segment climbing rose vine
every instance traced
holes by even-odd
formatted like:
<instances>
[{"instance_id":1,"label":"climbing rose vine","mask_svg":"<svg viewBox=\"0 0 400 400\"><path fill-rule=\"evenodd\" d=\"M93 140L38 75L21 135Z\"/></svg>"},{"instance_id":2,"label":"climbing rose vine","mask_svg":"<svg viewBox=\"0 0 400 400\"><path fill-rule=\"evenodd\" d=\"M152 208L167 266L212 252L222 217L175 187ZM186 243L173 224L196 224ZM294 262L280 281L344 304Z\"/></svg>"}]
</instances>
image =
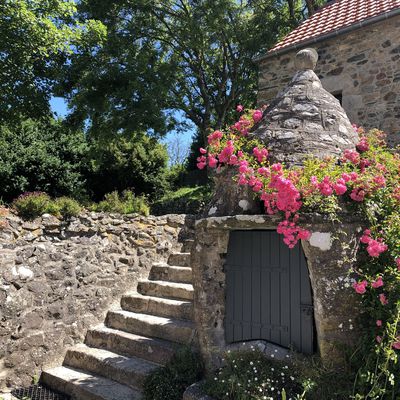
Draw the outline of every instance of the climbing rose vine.
<instances>
[{"instance_id":1,"label":"climbing rose vine","mask_svg":"<svg viewBox=\"0 0 400 400\"><path fill-rule=\"evenodd\" d=\"M400 397L400 371L398 361L400 346L400 161L398 154L387 148L384 133L378 130L366 132L361 128L353 126L360 138L356 148L345 150L340 158L328 157L322 160L311 157L305 161L303 167L288 168L283 163L270 163L268 147L251 134L252 127L262 119L263 110L245 110L240 104L235 110L241 115L237 122L223 131L218 130L208 135L208 147L200 150L197 167L201 169L208 167L214 169L235 168L234 180L237 185L249 187L264 205L266 214L279 214L283 217L277 228L278 233L282 234L284 242L292 249L299 240L309 240L311 232L299 225L301 213L316 212L327 215L334 221L340 221L341 210L357 214L365 223L365 230L360 238L360 256L366 260L350 272L355 293L360 296L366 316L363 320L365 325L364 349L361 353L360 370L357 376L358 399L371 398L385 398L395 393Z\"/></svg>"}]
</instances>

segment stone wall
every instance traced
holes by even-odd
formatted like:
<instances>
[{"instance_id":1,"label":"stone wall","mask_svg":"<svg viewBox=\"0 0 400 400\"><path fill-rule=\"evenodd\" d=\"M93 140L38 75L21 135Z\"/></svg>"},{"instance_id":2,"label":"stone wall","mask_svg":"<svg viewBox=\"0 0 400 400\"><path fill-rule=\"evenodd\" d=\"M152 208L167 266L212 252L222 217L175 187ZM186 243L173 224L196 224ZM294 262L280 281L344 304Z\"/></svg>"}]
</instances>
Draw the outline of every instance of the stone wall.
<instances>
[{"instance_id":1,"label":"stone wall","mask_svg":"<svg viewBox=\"0 0 400 400\"><path fill-rule=\"evenodd\" d=\"M317 50L319 55L319 60L315 71L320 78L324 88L333 94L343 93L343 107L346 111L351 122L361 125L367 128L377 128L382 129L389 134L390 143L400 143L400 72L399 68L400 58L400 17L396 16L382 22L367 26L322 42L316 43L311 46ZM295 49L283 54L262 60L259 64L259 87L258 102L260 106L269 103L291 80L295 71L294 63L295 55L300 49Z\"/></svg>"},{"instance_id":2,"label":"stone wall","mask_svg":"<svg viewBox=\"0 0 400 400\"><path fill-rule=\"evenodd\" d=\"M41 368L59 364L67 347L83 340L87 328L103 321L106 311L117 304L123 293L136 287L137 280L147 276L152 263L156 261L165 261L171 252L179 250L178 238L185 235L185 215L169 215L158 217L125 216L88 213L65 223L47 214L32 222L25 222L10 213L2 220L0 231L0 390L6 386L29 385L33 376L39 376Z\"/></svg>"},{"instance_id":3,"label":"stone wall","mask_svg":"<svg viewBox=\"0 0 400 400\"><path fill-rule=\"evenodd\" d=\"M348 276L349 268L354 264L361 231L360 222L348 215L343 217L344 224L333 224L320 216L311 214L302 217L302 225L311 231L312 235L309 241L301 241L307 261L313 294L314 314L319 354L325 363L343 363L343 349L354 344L358 337L357 322L358 300L351 286L352 278ZM247 230L276 229L280 220L278 216L256 215L235 215L237 216L211 217L197 221L195 242L192 249L191 262L193 273L195 319L198 332L200 349L208 366L217 367L221 364L222 353L229 348L225 340L225 296L226 290L225 267L230 230Z\"/></svg>"}]
</instances>

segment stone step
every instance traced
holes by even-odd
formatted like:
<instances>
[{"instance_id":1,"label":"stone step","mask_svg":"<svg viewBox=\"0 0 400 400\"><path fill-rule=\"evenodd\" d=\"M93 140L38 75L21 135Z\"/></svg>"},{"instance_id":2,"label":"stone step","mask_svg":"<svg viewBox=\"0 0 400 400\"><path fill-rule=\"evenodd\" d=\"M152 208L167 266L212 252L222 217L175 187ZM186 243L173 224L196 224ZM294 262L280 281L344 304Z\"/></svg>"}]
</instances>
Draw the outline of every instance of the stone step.
<instances>
[{"instance_id":1,"label":"stone step","mask_svg":"<svg viewBox=\"0 0 400 400\"><path fill-rule=\"evenodd\" d=\"M184 240L182 245L181 252L185 253L187 252L191 252L192 247L194 243L194 239L188 239Z\"/></svg>"},{"instance_id":2,"label":"stone step","mask_svg":"<svg viewBox=\"0 0 400 400\"><path fill-rule=\"evenodd\" d=\"M193 286L189 284L171 282L159 281L141 280L138 282L137 289L138 293L149 296L169 298L174 299L193 300L194 295L194 291Z\"/></svg>"},{"instance_id":3,"label":"stone step","mask_svg":"<svg viewBox=\"0 0 400 400\"><path fill-rule=\"evenodd\" d=\"M181 320L155 316L121 310L109 311L106 320L106 326L115 329L119 329L128 332L157 338L183 344L189 344L192 342L194 334L194 325L192 322Z\"/></svg>"},{"instance_id":4,"label":"stone step","mask_svg":"<svg viewBox=\"0 0 400 400\"><path fill-rule=\"evenodd\" d=\"M140 391L114 381L95 375L75 369L66 367L58 367L41 372L41 382L46 385L55 390L70 396L72 400L141 400L142 398Z\"/></svg>"},{"instance_id":5,"label":"stone step","mask_svg":"<svg viewBox=\"0 0 400 400\"><path fill-rule=\"evenodd\" d=\"M106 349L115 353L128 356L132 356L140 358L159 364L164 365L174 354L178 345L172 342L138 335L119 330L112 329L103 325L92 329L89 329L86 335L85 343L90 346Z\"/></svg>"},{"instance_id":6,"label":"stone step","mask_svg":"<svg viewBox=\"0 0 400 400\"><path fill-rule=\"evenodd\" d=\"M171 253L168 259L168 264L172 266L190 267L190 253L188 252L178 252L174 253Z\"/></svg>"},{"instance_id":7,"label":"stone step","mask_svg":"<svg viewBox=\"0 0 400 400\"><path fill-rule=\"evenodd\" d=\"M190 320L193 320L193 303L190 301L186 301L162 298L158 297L146 296L136 293L132 293L123 296L121 300L121 307L123 310L159 316Z\"/></svg>"},{"instance_id":8,"label":"stone step","mask_svg":"<svg viewBox=\"0 0 400 400\"><path fill-rule=\"evenodd\" d=\"M96 374L136 389L141 388L147 375L160 366L138 357L128 357L111 352L107 350L90 347L83 344L79 344L69 349L66 354L63 365Z\"/></svg>"},{"instance_id":9,"label":"stone step","mask_svg":"<svg viewBox=\"0 0 400 400\"><path fill-rule=\"evenodd\" d=\"M174 282L185 283L192 283L192 269L188 267L170 266L166 264L159 263L155 263L152 267L150 272L149 279L152 280L158 280Z\"/></svg>"}]
</instances>

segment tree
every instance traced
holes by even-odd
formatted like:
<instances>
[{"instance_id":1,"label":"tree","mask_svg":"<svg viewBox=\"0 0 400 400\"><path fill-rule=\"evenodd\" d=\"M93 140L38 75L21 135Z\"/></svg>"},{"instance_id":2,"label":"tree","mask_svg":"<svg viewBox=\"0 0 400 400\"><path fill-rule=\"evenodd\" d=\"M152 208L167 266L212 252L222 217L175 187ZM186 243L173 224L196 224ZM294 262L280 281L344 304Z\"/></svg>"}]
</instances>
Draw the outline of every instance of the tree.
<instances>
[{"instance_id":1,"label":"tree","mask_svg":"<svg viewBox=\"0 0 400 400\"><path fill-rule=\"evenodd\" d=\"M287 0L289 11L290 16L292 21L296 24L300 22L306 18L312 16L319 8L321 6L327 1L325 0Z\"/></svg>"},{"instance_id":2,"label":"tree","mask_svg":"<svg viewBox=\"0 0 400 400\"><path fill-rule=\"evenodd\" d=\"M84 134L80 131L71 131L65 128L60 121L53 120L49 122L39 122L31 120L25 120L18 123L0 125L0 198L9 202L22 193L29 191L43 191L53 196L59 196L66 195L80 198L85 195L85 183L84 174L86 166L84 161L87 157L88 148Z\"/></svg>"},{"instance_id":3,"label":"tree","mask_svg":"<svg viewBox=\"0 0 400 400\"><path fill-rule=\"evenodd\" d=\"M109 135L123 132L142 131L158 134L162 134L171 129L176 122L169 111L180 110L197 126L202 135L211 127L223 126L232 116L231 110L237 100L249 105L254 103L256 87L256 69L251 59L258 51L275 43L282 28L286 29L287 14L280 12L279 0L258 0L253 3L233 0L193 0L81 0L79 7L81 20L93 19L101 21L107 28L107 37L102 48L95 52L79 47L66 67L65 77L58 93L67 95L73 111L69 119L71 123L80 124L88 122L91 135ZM265 16L261 27L256 14L261 8Z\"/></svg>"},{"instance_id":4,"label":"tree","mask_svg":"<svg viewBox=\"0 0 400 400\"><path fill-rule=\"evenodd\" d=\"M161 135L173 128L176 122L169 111L180 110L197 127L199 145L203 145L210 129L220 128L236 119L234 109L237 102L249 107L255 104L257 85L257 67L252 61L256 55L267 50L300 21L308 6L310 15L320 0L305 1L295 0L125 0L82 0L79 5L80 18L84 21L88 19L100 20L107 28L107 36L103 46L94 52L82 47L78 47L69 64L65 66L65 78L58 89L68 97L72 112L68 121L78 126L89 125L89 137L108 137L112 140L122 134L127 137L133 132L145 132L155 135Z\"/></svg>"},{"instance_id":5,"label":"tree","mask_svg":"<svg viewBox=\"0 0 400 400\"><path fill-rule=\"evenodd\" d=\"M83 24L77 25L74 17L76 13L76 3L72 0L3 0L0 5L0 121L15 121L22 117L40 118L49 116L49 101L54 83L57 80L60 66L67 60L68 54L72 53L72 47L79 42L88 45L99 42L104 32L104 27L96 21L88 20Z\"/></svg>"},{"instance_id":6,"label":"tree","mask_svg":"<svg viewBox=\"0 0 400 400\"><path fill-rule=\"evenodd\" d=\"M150 137L144 133L136 133L127 137L122 135L102 140L95 140L91 145L89 158L90 170L87 176L88 188L92 198L98 201L107 193L114 191L122 192L127 189L133 190L135 194L146 194L153 198L157 198L163 194L167 188L168 184L166 181L166 171L168 156L165 146L158 143L156 139Z\"/></svg>"},{"instance_id":7,"label":"tree","mask_svg":"<svg viewBox=\"0 0 400 400\"><path fill-rule=\"evenodd\" d=\"M75 126L87 126L89 137L108 137L112 140L120 134L129 135L133 132L147 132L154 135L162 135L173 127L175 121L168 113L169 104L167 96L173 74L171 66L164 61L165 51L146 32L146 27L150 27L153 21L147 21L138 4L142 1L118 0L82 0L79 5L80 17L83 22L89 19L95 19L101 21L107 29L106 41L95 52L85 46L78 46L71 58L71 63L64 66L63 78L58 87L58 94L67 97L72 111L67 121Z\"/></svg>"}]
</instances>

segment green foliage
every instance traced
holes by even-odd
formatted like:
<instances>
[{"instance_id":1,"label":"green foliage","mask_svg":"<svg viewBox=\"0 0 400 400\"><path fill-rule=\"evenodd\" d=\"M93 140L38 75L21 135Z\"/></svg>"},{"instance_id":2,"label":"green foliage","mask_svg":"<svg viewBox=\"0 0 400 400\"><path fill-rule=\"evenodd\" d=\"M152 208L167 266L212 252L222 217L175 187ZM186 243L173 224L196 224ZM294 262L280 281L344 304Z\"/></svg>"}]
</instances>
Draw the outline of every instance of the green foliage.
<instances>
[{"instance_id":1,"label":"green foliage","mask_svg":"<svg viewBox=\"0 0 400 400\"><path fill-rule=\"evenodd\" d=\"M211 186L198 186L194 187L185 187L166 194L159 200L151 204L152 215L161 215L171 213L194 214L200 214L206 205L210 201L212 194Z\"/></svg>"},{"instance_id":2,"label":"green foliage","mask_svg":"<svg viewBox=\"0 0 400 400\"><path fill-rule=\"evenodd\" d=\"M137 197L135 195L132 191L126 190L121 195L116 191L106 194L104 200L98 203L91 206L91 209L94 211L111 212L123 214L127 214L138 213L144 215L149 215L149 208L147 204L147 200L143 196Z\"/></svg>"},{"instance_id":3,"label":"green foliage","mask_svg":"<svg viewBox=\"0 0 400 400\"><path fill-rule=\"evenodd\" d=\"M76 2L72 0L54 0L50 1L36 0L3 0L0 4L0 51L1 55L0 72L0 122L19 120L20 116L33 118L46 117L50 114L48 101L54 84L59 76L60 68L72 50L72 46L78 44L90 48L92 43L98 44L105 33L104 25L90 19L78 24L76 17Z\"/></svg>"},{"instance_id":4,"label":"green foliage","mask_svg":"<svg viewBox=\"0 0 400 400\"><path fill-rule=\"evenodd\" d=\"M31 220L44 214L44 213L48 213L57 217L67 219L77 215L81 212L82 208L78 202L72 199L66 197L62 197L55 199L51 199L51 197L45 193L41 192L30 192L22 195L13 201L12 206L23 219Z\"/></svg>"},{"instance_id":5,"label":"green foliage","mask_svg":"<svg viewBox=\"0 0 400 400\"><path fill-rule=\"evenodd\" d=\"M90 135L95 136L105 136L136 131L151 131L162 135L176 124L171 110L180 110L200 131L202 146L208 129L222 127L234 118L233 110L237 101L249 107L256 101L257 68L252 59L260 52L264 52L303 18L301 6L295 6L294 17L289 14L288 1L274 0L256 0L245 2L233 0L207 0L195 1L165 0L82 0L78 7L81 18L101 21L108 30L103 45L95 50L82 46L71 56L71 62L66 64L63 79L58 88L70 101L72 112L69 118L70 122L81 125L88 120Z\"/></svg>"},{"instance_id":6,"label":"green foliage","mask_svg":"<svg viewBox=\"0 0 400 400\"><path fill-rule=\"evenodd\" d=\"M31 120L26 120L16 124L0 124L0 197L9 202L23 192L43 191L53 197L66 196L73 197L81 201L91 198L99 201L105 194L115 190L119 192L134 188L136 193L144 193L153 197L160 197L168 187L167 174L167 154L164 146L145 134L136 134L129 137L118 137L106 141L90 140L81 132L67 128L61 121L39 122Z\"/></svg>"},{"instance_id":7,"label":"green foliage","mask_svg":"<svg viewBox=\"0 0 400 400\"><path fill-rule=\"evenodd\" d=\"M36 192L31 193L27 193L20 196L12 203L12 207L16 210L21 217L28 220L33 219L47 212L50 205L51 199L46 193Z\"/></svg>"},{"instance_id":8,"label":"green foliage","mask_svg":"<svg viewBox=\"0 0 400 400\"><path fill-rule=\"evenodd\" d=\"M355 373L353 366L349 363L340 368L336 366L333 368L323 364L321 359L317 356L309 357L300 357L293 358L293 364L299 375L299 379L301 380L303 387L307 388L306 400L340 400L349 399L353 388Z\"/></svg>"},{"instance_id":9,"label":"green foliage","mask_svg":"<svg viewBox=\"0 0 400 400\"><path fill-rule=\"evenodd\" d=\"M78 216L82 210L82 206L75 200L67 197L60 197L56 199L55 199L53 203L54 203L54 211L52 212L48 211L48 212L57 216L57 215L61 215L63 218L67 219Z\"/></svg>"},{"instance_id":10,"label":"green foliage","mask_svg":"<svg viewBox=\"0 0 400 400\"><path fill-rule=\"evenodd\" d=\"M52 196L68 196L81 197L85 191L84 187L85 183L83 173L85 166L83 162L88 150L83 132L75 132L65 128L60 121L52 121L48 123L26 120L16 124L6 124L0 125L0 197L9 202L23 192L43 191Z\"/></svg>"},{"instance_id":11,"label":"green foliage","mask_svg":"<svg viewBox=\"0 0 400 400\"><path fill-rule=\"evenodd\" d=\"M172 359L165 366L158 369L147 377L144 386L144 400L181 400L183 394L187 387L201 379L203 371L203 366L200 357L197 353L193 353L187 346L178 350Z\"/></svg>"},{"instance_id":12,"label":"green foliage","mask_svg":"<svg viewBox=\"0 0 400 400\"><path fill-rule=\"evenodd\" d=\"M127 189L134 189L134 192L139 194L144 193L150 196L155 197L161 196L165 191L168 186L165 175L168 156L164 146L160 144L154 139L145 134L138 133L128 137L122 136L117 136L104 141L100 140L93 141L90 152L90 171L87 177L89 191L91 192L95 200L99 200L107 193L114 191L122 192Z\"/></svg>"},{"instance_id":13,"label":"green foliage","mask_svg":"<svg viewBox=\"0 0 400 400\"><path fill-rule=\"evenodd\" d=\"M256 400L269 399L283 399L288 397L294 399L305 399L305 394L310 388L310 384L307 380L302 386L300 375L293 367L284 362L272 361L259 351L253 348L252 351L236 351L226 353L223 367L216 371L215 375L208 377L204 385L206 393L214 397L219 400L245 400L252 399Z\"/></svg>"},{"instance_id":14,"label":"green foliage","mask_svg":"<svg viewBox=\"0 0 400 400\"><path fill-rule=\"evenodd\" d=\"M80 126L87 125L91 137L107 137L139 131L145 132L150 131L163 134L173 126L173 119L166 110L170 108L168 93L172 86L171 77L174 71L165 61L167 49L163 48L158 40L148 33L156 22L154 18L148 18L148 14L143 12L142 7L146 7L147 0L132 1L102 0L81 0L78 6L81 18L101 21L107 30L104 42L95 50L80 45L71 57L71 62L64 65L64 75L58 87L59 94L64 93L70 101L72 112L68 119L72 124Z\"/></svg>"}]
</instances>

